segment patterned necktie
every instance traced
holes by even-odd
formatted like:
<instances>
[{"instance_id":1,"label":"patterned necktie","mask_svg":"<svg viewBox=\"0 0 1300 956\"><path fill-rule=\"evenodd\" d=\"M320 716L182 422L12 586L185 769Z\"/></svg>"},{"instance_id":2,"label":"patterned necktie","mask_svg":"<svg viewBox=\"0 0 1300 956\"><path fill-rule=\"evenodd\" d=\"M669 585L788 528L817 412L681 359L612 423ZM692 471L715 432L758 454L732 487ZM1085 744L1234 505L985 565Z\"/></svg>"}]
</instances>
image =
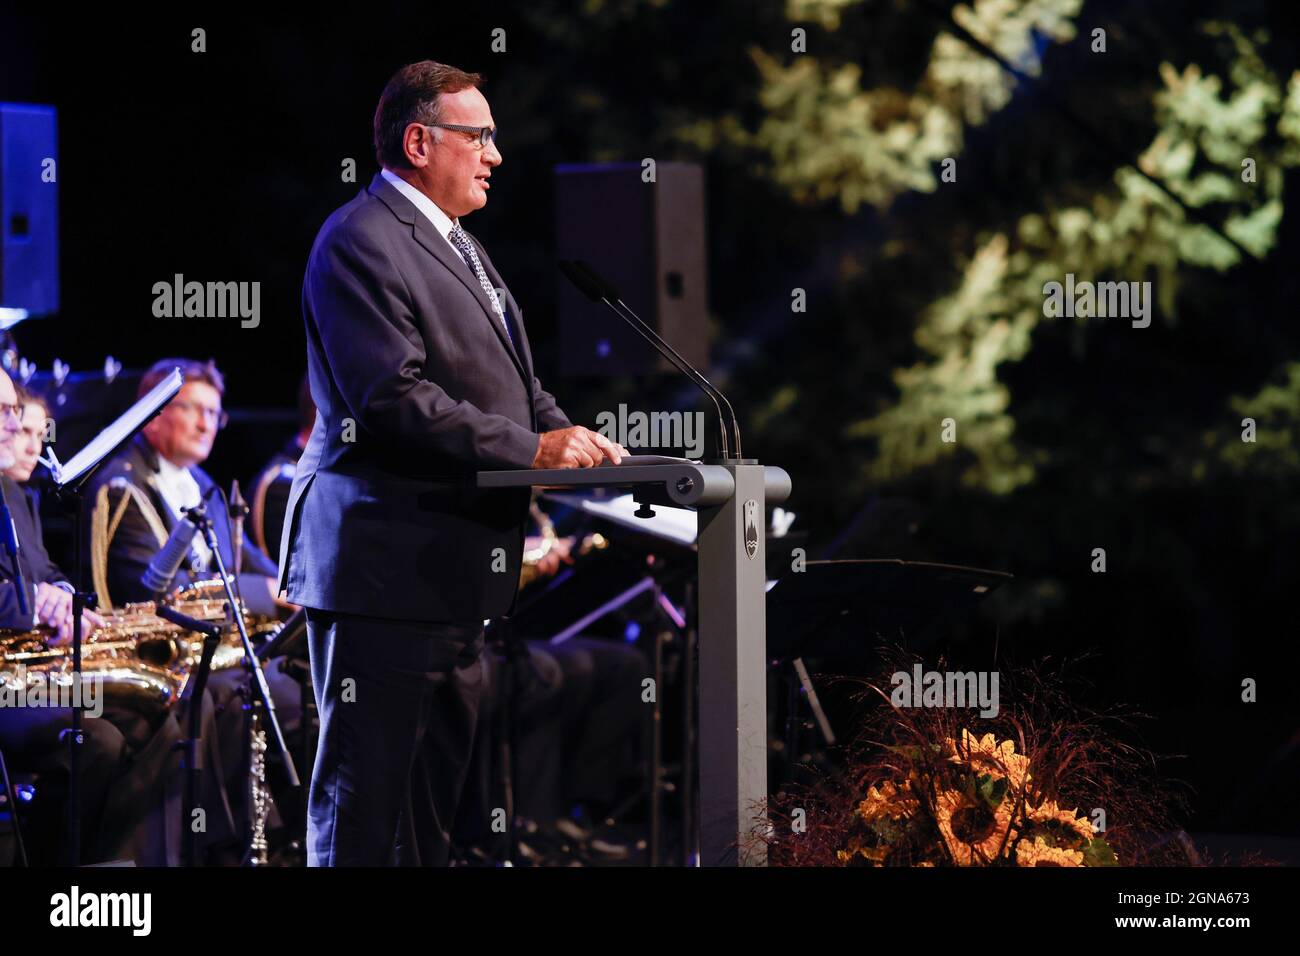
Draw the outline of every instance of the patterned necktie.
<instances>
[{"instance_id":1,"label":"patterned necktie","mask_svg":"<svg viewBox=\"0 0 1300 956\"><path fill-rule=\"evenodd\" d=\"M448 238L461 254L475 274L483 290L490 300L513 347L514 341L499 298L481 263L474 245L459 224L454 224L449 233Z\"/></svg>"}]
</instances>

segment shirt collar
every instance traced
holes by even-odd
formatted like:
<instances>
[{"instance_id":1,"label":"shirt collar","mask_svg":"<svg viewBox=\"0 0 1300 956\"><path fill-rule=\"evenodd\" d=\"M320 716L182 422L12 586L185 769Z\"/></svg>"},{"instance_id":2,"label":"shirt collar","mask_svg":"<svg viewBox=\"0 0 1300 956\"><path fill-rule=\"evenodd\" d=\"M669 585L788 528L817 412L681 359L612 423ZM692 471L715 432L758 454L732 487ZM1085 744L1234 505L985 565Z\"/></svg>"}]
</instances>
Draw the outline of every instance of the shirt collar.
<instances>
[{"instance_id":1,"label":"shirt collar","mask_svg":"<svg viewBox=\"0 0 1300 956\"><path fill-rule=\"evenodd\" d=\"M185 481L186 478L191 478L188 469L177 465L159 453L157 460L160 479L170 484Z\"/></svg>"},{"instance_id":2,"label":"shirt collar","mask_svg":"<svg viewBox=\"0 0 1300 956\"><path fill-rule=\"evenodd\" d=\"M442 237L450 242L449 233L453 225L458 225L458 221L451 218L421 191L385 167L380 170L380 175L390 183L420 211L428 218Z\"/></svg>"}]
</instances>

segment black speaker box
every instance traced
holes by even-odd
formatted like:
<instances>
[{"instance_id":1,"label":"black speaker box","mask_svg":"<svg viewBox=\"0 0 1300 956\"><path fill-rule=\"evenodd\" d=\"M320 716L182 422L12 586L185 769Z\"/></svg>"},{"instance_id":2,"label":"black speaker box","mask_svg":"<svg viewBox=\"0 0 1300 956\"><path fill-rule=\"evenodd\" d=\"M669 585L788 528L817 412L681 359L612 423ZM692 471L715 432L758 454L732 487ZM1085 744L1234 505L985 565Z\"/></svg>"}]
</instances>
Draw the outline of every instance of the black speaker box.
<instances>
[{"instance_id":1,"label":"black speaker box","mask_svg":"<svg viewBox=\"0 0 1300 956\"><path fill-rule=\"evenodd\" d=\"M641 163L563 165L556 168L556 223L558 259L583 259L617 288L624 302L696 367L705 370L708 359L707 283L703 169L696 164L676 162L657 162L653 182L646 182ZM672 366L603 304L591 303L561 275L557 301L561 374L568 376L623 376L670 370Z\"/></svg>"},{"instance_id":2,"label":"black speaker box","mask_svg":"<svg viewBox=\"0 0 1300 956\"><path fill-rule=\"evenodd\" d=\"M56 112L53 107L9 103L0 105L0 281L0 307L24 310L34 317L59 311L57 132Z\"/></svg>"}]
</instances>

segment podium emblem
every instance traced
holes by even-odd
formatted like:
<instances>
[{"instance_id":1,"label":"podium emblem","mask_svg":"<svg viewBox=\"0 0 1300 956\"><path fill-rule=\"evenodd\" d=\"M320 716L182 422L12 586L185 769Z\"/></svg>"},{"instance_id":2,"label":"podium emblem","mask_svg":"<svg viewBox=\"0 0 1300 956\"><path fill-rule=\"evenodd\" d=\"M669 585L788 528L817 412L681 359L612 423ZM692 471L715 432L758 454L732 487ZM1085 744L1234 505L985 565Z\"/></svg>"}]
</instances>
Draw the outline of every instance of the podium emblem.
<instances>
[{"instance_id":1,"label":"podium emblem","mask_svg":"<svg viewBox=\"0 0 1300 956\"><path fill-rule=\"evenodd\" d=\"M744 502L743 508L745 548L748 558L753 559L757 554L759 539L758 506L757 500L751 498Z\"/></svg>"}]
</instances>

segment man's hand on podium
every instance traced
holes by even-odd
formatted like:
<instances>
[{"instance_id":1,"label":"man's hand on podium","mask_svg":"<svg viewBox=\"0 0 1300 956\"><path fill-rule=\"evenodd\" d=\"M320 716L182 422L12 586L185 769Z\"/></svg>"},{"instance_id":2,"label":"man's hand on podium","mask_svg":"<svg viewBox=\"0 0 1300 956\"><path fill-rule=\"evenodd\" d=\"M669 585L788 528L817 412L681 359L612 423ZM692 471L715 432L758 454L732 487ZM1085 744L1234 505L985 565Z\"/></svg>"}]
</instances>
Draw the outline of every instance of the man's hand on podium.
<instances>
[{"instance_id":1,"label":"man's hand on podium","mask_svg":"<svg viewBox=\"0 0 1300 956\"><path fill-rule=\"evenodd\" d=\"M607 457L616 466L627 453L622 446L583 426L572 426L568 428L541 433L537 452L531 467L535 469L557 469L595 467Z\"/></svg>"}]
</instances>

